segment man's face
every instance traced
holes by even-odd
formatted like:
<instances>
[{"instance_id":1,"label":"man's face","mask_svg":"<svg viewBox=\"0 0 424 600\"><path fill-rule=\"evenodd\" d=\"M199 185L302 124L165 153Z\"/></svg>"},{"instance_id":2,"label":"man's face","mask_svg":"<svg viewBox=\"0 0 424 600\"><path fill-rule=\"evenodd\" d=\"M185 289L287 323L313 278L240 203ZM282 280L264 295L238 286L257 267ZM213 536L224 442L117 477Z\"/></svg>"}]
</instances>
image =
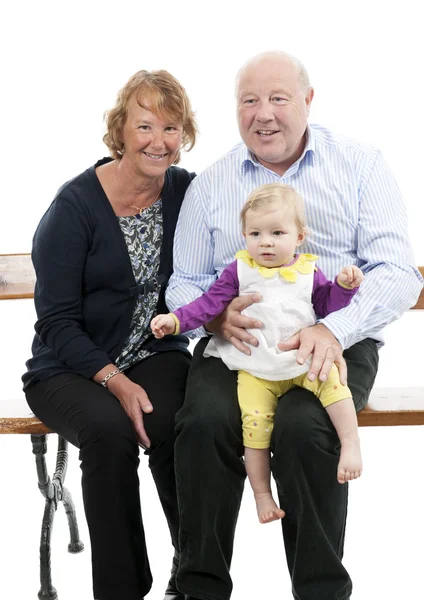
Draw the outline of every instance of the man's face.
<instances>
[{"instance_id":1,"label":"man's face","mask_svg":"<svg viewBox=\"0 0 424 600\"><path fill-rule=\"evenodd\" d=\"M237 111L239 130L244 142L261 164L281 175L301 156L305 145L305 133L313 92L312 87L306 95L301 90L295 66L287 59L279 57L267 57L246 67L241 73L238 81L237 98Z\"/></svg>"}]
</instances>

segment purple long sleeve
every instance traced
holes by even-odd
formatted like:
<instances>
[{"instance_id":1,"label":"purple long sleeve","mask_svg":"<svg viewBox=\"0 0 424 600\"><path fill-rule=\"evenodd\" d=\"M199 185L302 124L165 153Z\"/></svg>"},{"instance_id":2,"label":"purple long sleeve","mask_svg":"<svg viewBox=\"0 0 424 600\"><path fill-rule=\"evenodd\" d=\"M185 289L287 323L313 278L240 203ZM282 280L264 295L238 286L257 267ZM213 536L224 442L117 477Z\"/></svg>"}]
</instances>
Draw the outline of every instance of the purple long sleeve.
<instances>
[{"instance_id":1,"label":"purple long sleeve","mask_svg":"<svg viewBox=\"0 0 424 600\"><path fill-rule=\"evenodd\" d=\"M312 297L312 301L315 312L318 316L323 318L336 311L349 305L349 304L359 288L347 289L337 283L337 276L334 282L329 281L318 267L315 267Z\"/></svg>"},{"instance_id":2,"label":"purple long sleeve","mask_svg":"<svg viewBox=\"0 0 424 600\"><path fill-rule=\"evenodd\" d=\"M239 282L237 272L237 261L233 261L229 266L225 268L221 275L212 285L209 290L187 305L175 310L173 314L178 318L180 325L180 333L182 333L193 330L207 323L220 314L226 307L232 299L239 295Z\"/></svg>"}]
</instances>

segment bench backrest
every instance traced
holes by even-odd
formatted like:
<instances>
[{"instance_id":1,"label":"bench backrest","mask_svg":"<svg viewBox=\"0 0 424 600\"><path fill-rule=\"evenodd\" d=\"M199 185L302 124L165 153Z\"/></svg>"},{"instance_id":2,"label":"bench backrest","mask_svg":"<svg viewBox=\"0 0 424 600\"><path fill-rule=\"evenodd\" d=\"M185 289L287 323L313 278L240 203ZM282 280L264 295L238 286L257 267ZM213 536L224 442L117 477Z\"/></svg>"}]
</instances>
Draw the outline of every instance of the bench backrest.
<instances>
[{"instance_id":1,"label":"bench backrest","mask_svg":"<svg viewBox=\"0 0 424 600\"><path fill-rule=\"evenodd\" d=\"M30 254L11 254L7 255L0 255L0 299L9 299L32 298L34 293L35 278L35 274L31 259ZM424 289L423 289L416 304L412 309L424 309ZM418 267L418 268L424 277L424 267Z\"/></svg>"}]
</instances>

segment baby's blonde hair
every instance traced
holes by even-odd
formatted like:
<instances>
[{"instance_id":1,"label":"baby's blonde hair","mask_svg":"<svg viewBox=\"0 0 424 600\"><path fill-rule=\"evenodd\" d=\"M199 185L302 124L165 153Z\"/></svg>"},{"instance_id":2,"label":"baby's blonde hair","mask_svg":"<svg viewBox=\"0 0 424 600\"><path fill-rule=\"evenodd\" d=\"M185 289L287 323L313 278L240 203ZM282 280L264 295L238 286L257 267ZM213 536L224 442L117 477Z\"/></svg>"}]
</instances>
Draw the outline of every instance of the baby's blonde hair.
<instances>
[{"instance_id":1,"label":"baby's blonde hair","mask_svg":"<svg viewBox=\"0 0 424 600\"><path fill-rule=\"evenodd\" d=\"M296 224L299 231L305 230L305 214L303 197L292 187L288 185L276 183L262 185L252 191L243 207L240 215L243 233L245 229L246 214L250 211L255 212L259 212L271 204L279 203L285 208L292 211L294 215Z\"/></svg>"}]
</instances>

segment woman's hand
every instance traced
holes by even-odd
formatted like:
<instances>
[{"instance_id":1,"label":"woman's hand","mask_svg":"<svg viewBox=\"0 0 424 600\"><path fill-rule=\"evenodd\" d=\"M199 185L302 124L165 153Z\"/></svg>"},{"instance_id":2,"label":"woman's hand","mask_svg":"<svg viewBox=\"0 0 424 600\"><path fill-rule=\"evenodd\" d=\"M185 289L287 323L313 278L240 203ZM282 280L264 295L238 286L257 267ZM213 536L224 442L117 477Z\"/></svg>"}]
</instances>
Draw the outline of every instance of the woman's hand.
<instances>
[{"instance_id":1,"label":"woman's hand","mask_svg":"<svg viewBox=\"0 0 424 600\"><path fill-rule=\"evenodd\" d=\"M247 294L233 299L224 311L217 317L205 326L208 331L218 334L225 338L236 348L247 355L252 354L249 348L243 341L253 346L258 346L258 340L245 330L247 329L262 328L262 323L258 320L241 315L241 311L256 302L260 302L262 297L258 294Z\"/></svg>"},{"instance_id":2,"label":"woman's hand","mask_svg":"<svg viewBox=\"0 0 424 600\"><path fill-rule=\"evenodd\" d=\"M144 448L149 448L151 444L146 432L143 419L143 412L148 414L154 410L144 389L139 385L133 382L122 373L110 379L108 383L108 390L115 395L131 420L135 429L139 443Z\"/></svg>"}]
</instances>

